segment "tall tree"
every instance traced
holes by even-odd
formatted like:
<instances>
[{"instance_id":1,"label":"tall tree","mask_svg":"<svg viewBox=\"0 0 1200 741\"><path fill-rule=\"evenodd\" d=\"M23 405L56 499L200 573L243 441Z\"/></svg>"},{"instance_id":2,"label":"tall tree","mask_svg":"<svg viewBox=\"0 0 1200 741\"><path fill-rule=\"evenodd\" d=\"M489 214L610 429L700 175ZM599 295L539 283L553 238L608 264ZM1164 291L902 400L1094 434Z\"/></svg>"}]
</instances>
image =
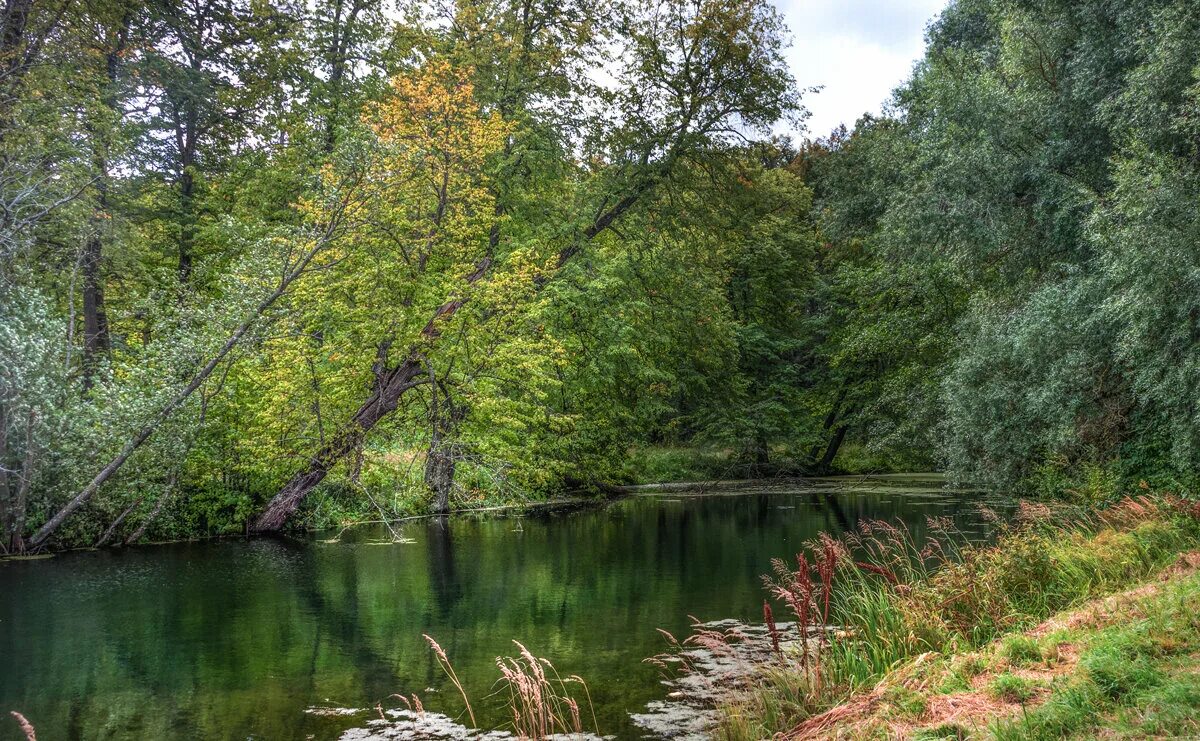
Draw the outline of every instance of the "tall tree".
<instances>
[{"instance_id":1,"label":"tall tree","mask_svg":"<svg viewBox=\"0 0 1200 741\"><path fill-rule=\"evenodd\" d=\"M673 172L692 161L719 155L740 126L750 131L768 126L797 107L797 95L781 55L783 28L773 7L757 0L724 3L670 0L645 6L627 20L631 30L618 89L612 96L611 116L588 142L594 158L608 160L608 169L580 203L574 234L570 234L537 281L541 286L570 264L589 242L604 234L633 207L641 205L669 183ZM399 361L383 363L372 392L347 423L274 497L252 526L257 531L278 530L317 484L380 421L396 409L400 399L424 373L424 358L435 352L443 326L469 301L469 291L491 274L495 260L486 255L433 314Z\"/></svg>"}]
</instances>

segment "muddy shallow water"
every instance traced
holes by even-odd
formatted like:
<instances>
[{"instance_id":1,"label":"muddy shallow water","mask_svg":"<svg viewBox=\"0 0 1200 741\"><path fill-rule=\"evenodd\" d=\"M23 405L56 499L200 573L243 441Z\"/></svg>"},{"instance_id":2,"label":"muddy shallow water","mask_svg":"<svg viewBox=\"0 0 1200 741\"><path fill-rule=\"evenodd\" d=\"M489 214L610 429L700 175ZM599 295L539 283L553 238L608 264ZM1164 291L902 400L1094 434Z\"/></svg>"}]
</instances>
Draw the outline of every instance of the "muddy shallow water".
<instances>
[{"instance_id":1,"label":"muddy shallow water","mask_svg":"<svg viewBox=\"0 0 1200 741\"><path fill-rule=\"evenodd\" d=\"M665 648L657 627L685 636L689 618L759 620L763 593L760 580L772 557L789 556L821 531L837 533L868 517L902 521L920 536L928 516L949 516L965 531L980 533L984 526L976 508L980 494L943 491L936 477L889 477L739 484L723 490L648 492L593 509L523 516L417 521L398 526L399 543L381 526L299 540L257 539L169 545L119 551L70 553L39 561L0 562L0 710L24 712L44 739L336 738L379 717L374 707L399 708L391 693L418 694L426 709L462 721L463 704L421 637L429 633L445 647L485 728L501 728L506 719L495 690L497 656L514 654L514 638L553 662L561 673L587 679L601 733L629 739L649 735L633 718L653 712L668 695L656 668L641 661Z\"/></svg>"}]
</instances>

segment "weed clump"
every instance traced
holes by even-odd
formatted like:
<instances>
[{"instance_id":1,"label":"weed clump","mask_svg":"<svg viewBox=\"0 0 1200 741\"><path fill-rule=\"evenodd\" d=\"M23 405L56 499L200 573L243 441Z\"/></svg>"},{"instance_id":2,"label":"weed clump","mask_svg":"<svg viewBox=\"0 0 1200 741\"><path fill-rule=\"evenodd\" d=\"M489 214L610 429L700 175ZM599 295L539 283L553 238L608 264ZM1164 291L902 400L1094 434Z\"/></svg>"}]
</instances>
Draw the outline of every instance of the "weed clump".
<instances>
[{"instance_id":1,"label":"weed clump","mask_svg":"<svg viewBox=\"0 0 1200 741\"><path fill-rule=\"evenodd\" d=\"M1035 687L1032 682L1010 673L1002 673L993 678L988 688L991 695L997 699L1015 703L1025 703L1035 695Z\"/></svg>"},{"instance_id":2,"label":"weed clump","mask_svg":"<svg viewBox=\"0 0 1200 741\"><path fill-rule=\"evenodd\" d=\"M1012 523L995 522L999 534L990 546L971 542L944 520L930 519L931 538L921 543L906 529L885 522L869 521L839 539L821 537L795 558L795 568L778 561L766 588L792 615L802 637L798 655L776 649L748 686L729 691L723 706L725 738L759 738L810 730L809 725L831 719L852 698L875 685L880 678L919 657L972 651L1005 634L1029 628L1053 614L1145 578L1200 541L1200 518L1196 506L1172 496L1126 497L1105 510L1087 511L1072 507L1023 504ZM1069 716L1089 698L1142 692L1153 686L1146 666L1115 648L1094 654L1083 664L1092 681L1076 695L1058 690L1039 717L1048 729L1070 725ZM1010 666L1019 668L1057 659L1058 644L1045 651L1035 638L1020 636L1006 639L997 653ZM988 686L990 695L1025 704L1041 687L1010 672L997 676ZM987 668L981 656L970 654L952 664L952 691L968 687ZM890 705L919 715L919 702ZM1166 639L1158 641L1160 651L1178 650ZM695 640L722 641L722 636L709 634ZM769 604L764 611L772 627L776 623ZM768 631L778 644L775 628Z\"/></svg>"},{"instance_id":3,"label":"weed clump","mask_svg":"<svg viewBox=\"0 0 1200 741\"><path fill-rule=\"evenodd\" d=\"M1006 638L1001 645L1000 654L1014 666L1022 666L1040 662L1043 657L1041 648L1036 640L1024 635L1017 635Z\"/></svg>"}]
</instances>

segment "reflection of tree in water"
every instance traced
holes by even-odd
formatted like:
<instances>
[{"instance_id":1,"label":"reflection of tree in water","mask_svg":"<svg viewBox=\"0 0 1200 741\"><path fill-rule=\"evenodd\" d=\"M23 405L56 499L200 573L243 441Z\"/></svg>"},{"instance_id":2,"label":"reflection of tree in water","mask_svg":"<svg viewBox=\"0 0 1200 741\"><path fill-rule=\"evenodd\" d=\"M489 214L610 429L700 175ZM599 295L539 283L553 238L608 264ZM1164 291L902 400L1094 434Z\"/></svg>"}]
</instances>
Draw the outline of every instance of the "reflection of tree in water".
<instances>
[{"instance_id":1,"label":"reflection of tree in water","mask_svg":"<svg viewBox=\"0 0 1200 741\"><path fill-rule=\"evenodd\" d=\"M810 502L816 508L824 512L828 530L832 535L851 530L855 526L846 514L839 499L826 492L818 493L813 491L810 495Z\"/></svg>"},{"instance_id":2,"label":"reflection of tree in water","mask_svg":"<svg viewBox=\"0 0 1200 741\"><path fill-rule=\"evenodd\" d=\"M441 516L433 519L426 531L426 541L430 586L434 603L441 618L447 617L463 595L462 586L459 582L455 562L452 530L447 517Z\"/></svg>"},{"instance_id":3,"label":"reflection of tree in water","mask_svg":"<svg viewBox=\"0 0 1200 741\"><path fill-rule=\"evenodd\" d=\"M321 563L315 563L319 553L305 542L281 540L280 543L293 550L295 558L279 559L286 566L279 583L292 585L307 611L314 619L312 650L308 670L308 685L310 692L314 691L322 670L318 659L325 635L334 644L337 654L350 657L365 687L369 690L394 686L397 676L390 670L391 662L374 647L361 624L358 595L359 587L358 560L354 557L321 559ZM329 582L328 573L335 568L339 594L327 595L320 585Z\"/></svg>"}]
</instances>

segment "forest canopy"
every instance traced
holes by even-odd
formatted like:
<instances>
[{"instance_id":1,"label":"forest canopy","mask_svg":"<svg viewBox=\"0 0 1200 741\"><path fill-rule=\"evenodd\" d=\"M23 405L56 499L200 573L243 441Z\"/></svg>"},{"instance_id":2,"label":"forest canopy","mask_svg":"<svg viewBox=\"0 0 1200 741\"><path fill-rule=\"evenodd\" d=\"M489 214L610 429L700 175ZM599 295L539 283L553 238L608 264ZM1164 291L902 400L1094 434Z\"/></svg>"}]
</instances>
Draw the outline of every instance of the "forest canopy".
<instances>
[{"instance_id":1,"label":"forest canopy","mask_svg":"<svg viewBox=\"0 0 1200 741\"><path fill-rule=\"evenodd\" d=\"M1004 493L1085 496L1137 481L1192 490L1200 446L1200 7L1189 1L956 0L928 28L926 54L880 116L801 142L774 133L803 128L805 95L782 58L789 34L768 0L466 0L385 5L371 1L9 0L0 37L0 542L6 551L267 531L586 493L684 472L698 477L942 469L956 481Z\"/></svg>"}]
</instances>

